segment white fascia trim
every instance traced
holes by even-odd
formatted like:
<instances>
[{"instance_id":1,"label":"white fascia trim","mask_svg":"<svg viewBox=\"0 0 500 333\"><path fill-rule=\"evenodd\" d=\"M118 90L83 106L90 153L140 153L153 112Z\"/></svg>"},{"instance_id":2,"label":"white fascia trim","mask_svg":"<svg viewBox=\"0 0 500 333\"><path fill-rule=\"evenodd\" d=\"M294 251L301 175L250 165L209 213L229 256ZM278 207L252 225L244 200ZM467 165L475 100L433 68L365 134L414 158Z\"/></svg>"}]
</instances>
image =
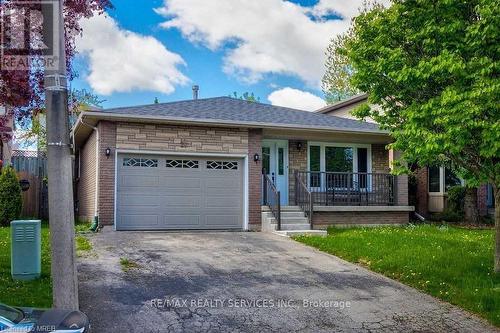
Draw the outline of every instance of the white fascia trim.
<instances>
[{"instance_id":1,"label":"white fascia trim","mask_svg":"<svg viewBox=\"0 0 500 333\"><path fill-rule=\"evenodd\" d=\"M245 166L244 175L244 190L243 196L244 200L243 217L243 230L248 231L249 229L249 161L248 154L214 153L181 152L169 151L163 151L128 149L121 149L117 148L115 151L115 170L114 177L115 181L114 192L114 230L116 230L117 220L117 190L118 156L120 154L139 154L181 156L191 156L224 157L231 157L244 159L243 165Z\"/></svg>"},{"instance_id":2,"label":"white fascia trim","mask_svg":"<svg viewBox=\"0 0 500 333\"><path fill-rule=\"evenodd\" d=\"M119 119L119 118L142 121L147 120L152 120L170 122L174 123L178 122L180 123L196 125L196 124L203 125L211 124L216 125L225 125L235 127L246 127L246 126L258 128L284 128L302 130L324 131L335 132L353 133L379 135L387 136L390 132L383 130L355 129L328 127L313 125L280 124L243 121L213 120L215 119L200 119L180 117L162 117L145 115L116 114L112 113L90 111L92 112L81 112L80 117L87 116L102 119Z\"/></svg>"}]
</instances>

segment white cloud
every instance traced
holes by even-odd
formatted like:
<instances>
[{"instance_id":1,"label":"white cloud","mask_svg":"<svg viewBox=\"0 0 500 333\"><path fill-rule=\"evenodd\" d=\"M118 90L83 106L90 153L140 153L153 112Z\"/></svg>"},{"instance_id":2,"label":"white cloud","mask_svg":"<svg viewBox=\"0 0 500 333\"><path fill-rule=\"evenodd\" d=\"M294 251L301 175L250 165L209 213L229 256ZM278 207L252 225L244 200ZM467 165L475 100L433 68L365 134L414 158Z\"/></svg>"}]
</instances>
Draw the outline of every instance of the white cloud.
<instances>
[{"instance_id":1,"label":"white cloud","mask_svg":"<svg viewBox=\"0 0 500 333\"><path fill-rule=\"evenodd\" d=\"M112 17L101 15L97 15L89 19L83 19L81 23L83 30L83 36L77 39L77 50L82 54L88 57L89 63L89 74L86 79L94 91L100 94L107 95L117 92L129 92L133 90L142 90L155 91L167 94L172 93L177 85L185 85L190 81L177 67L185 65L183 58L179 55L170 51L159 41L153 37L141 35L130 31L121 29Z\"/></svg>"},{"instance_id":2,"label":"white cloud","mask_svg":"<svg viewBox=\"0 0 500 333\"><path fill-rule=\"evenodd\" d=\"M286 88L280 89L273 92L268 96L268 100L274 105L282 106L304 110L309 111L313 111L325 106L326 106L326 102L321 98L311 93L304 91L287 87Z\"/></svg>"},{"instance_id":3,"label":"white cloud","mask_svg":"<svg viewBox=\"0 0 500 333\"><path fill-rule=\"evenodd\" d=\"M254 1L242 0L164 0L164 6L156 9L157 13L165 17L166 21L161 24L164 29L175 28L180 30L184 36L192 42L201 44L213 50L217 50L227 42L234 43L224 56L224 71L250 83L260 80L265 74L272 73L296 75L312 87L318 88L324 71L325 50L332 37L346 30L352 17L356 13L364 0L341 1L337 0L320 0L314 7L303 7L289 1L277 0ZM325 20L321 18L334 12L343 19L333 20Z\"/></svg>"}]
</instances>

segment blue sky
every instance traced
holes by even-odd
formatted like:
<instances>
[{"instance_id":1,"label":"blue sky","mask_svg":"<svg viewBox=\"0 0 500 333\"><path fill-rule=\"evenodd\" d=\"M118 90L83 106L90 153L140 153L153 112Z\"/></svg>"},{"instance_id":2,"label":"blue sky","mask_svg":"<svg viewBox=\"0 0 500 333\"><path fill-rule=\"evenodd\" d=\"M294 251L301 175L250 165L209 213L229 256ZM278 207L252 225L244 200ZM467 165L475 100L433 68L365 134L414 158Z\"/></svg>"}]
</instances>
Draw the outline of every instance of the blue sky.
<instances>
[{"instance_id":1,"label":"blue sky","mask_svg":"<svg viewBox=\"0 0 500 333\"><path fill-rule=\"evenodd\" d=\"M195 84L200 85L200 98L228 95L234 92L254 92L262 102L313 110L323 105L320 83L324 65L324 51L330 39L347 28L349 20L361 1L350 1L339 5L337 0L263 0L250 2L245 0L155 0L149 1L121 0L114 2L116 8L108 11L108 16L97 17L82 22L83 38L77 40L77 46L80 52L75 61L75 69L80 76L71 83L73 88L86 88L105 100L103 107L111 107L152 103L156 97L162 102L190 99L192 95L191 86Z\"/></svg>"}]
</instances>

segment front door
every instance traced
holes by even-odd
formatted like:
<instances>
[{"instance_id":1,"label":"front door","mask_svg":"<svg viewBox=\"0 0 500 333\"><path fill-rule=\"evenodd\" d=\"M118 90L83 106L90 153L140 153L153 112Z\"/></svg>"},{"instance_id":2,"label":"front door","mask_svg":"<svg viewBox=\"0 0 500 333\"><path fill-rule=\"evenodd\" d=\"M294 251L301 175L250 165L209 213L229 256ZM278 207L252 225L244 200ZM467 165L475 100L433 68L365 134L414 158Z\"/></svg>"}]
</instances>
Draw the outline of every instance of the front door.
<instances>
[{"instance_id":1,"label":"front door","mask_svg":"<svg viewBox=\"0 0 500 333\"><path fill-rule=\"evenodd\" d=\"M288 140L263 140L262 145L262 162L263 168L268 176L274 183L280 193L281 205L288 205Z\"/></svg>"}]
</instances>

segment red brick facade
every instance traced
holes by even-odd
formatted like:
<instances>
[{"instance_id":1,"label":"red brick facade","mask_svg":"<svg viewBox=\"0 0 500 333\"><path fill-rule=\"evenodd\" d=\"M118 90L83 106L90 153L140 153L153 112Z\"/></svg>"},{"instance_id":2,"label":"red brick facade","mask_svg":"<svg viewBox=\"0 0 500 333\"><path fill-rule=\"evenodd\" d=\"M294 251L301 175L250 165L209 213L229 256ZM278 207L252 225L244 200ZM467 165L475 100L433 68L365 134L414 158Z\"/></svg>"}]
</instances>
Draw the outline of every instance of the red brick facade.
<instances>
[{"instance_id":1,"label":"red brick facade","mask_svg":"<svg viewBox=\"0 0 500 333\"><path fill-rule=\"evenodd\" d=\"M262 168L261 161L255 162L253 157L257 153L260 157L262 153L261 143L262 143L262 129L250 129L248 133L248 160L249 168L248 172L249 200L249 229L254 230L260 230L261 226L261 196Z\"/></svg>"},{"instance_id":2,"label":"red brick facade","mask_svg":"<svg viewBox=\"0 0 500 333\"><path fill-rule=\"evenodd\" d=\"M355 225L375 225L394 224L396 225L409 223L409 212L398 212L382 211L380 212L314 212L313 219L314 229L324 229L331 225L338 225L342 226Z\"/></svg>"},{"instance_id":3,"label":"red brick facade","mask_svg":"<svg viewBox=\"0 0 500 333\"><path fill-rule=\"evenodd\" d=\"M197 126L159 125L132 123L117 123L106 121L102 121L97 124L99 135L99 151L98 155L99 163L98 186L98 213L101 225L110 225L114 224L115 188L115 159L116 149L153 150L169 152L178 151L208 153L231 153L248 154L248 227L252 230L261 230L262 165L261 161L254 162L254 155L262 155L262 145L263 133L261 129L220 128ZM330 224L395 224L408 223L408 213L402 212L315 212L314 222L320 226ZM289 204L294 205L294 170L307 170L307 141L301 140L289 140ZM389 172L389 162L388 153L383 145L373 144L372 149L372 172ZM404 179L399 179L398 184L399 190L397 204L402 205L407 205L407 187L404 183ZM110 156L106 156L106 148L110 148ZM79 193L79 197L85 197L85 193ZM82 163L90 163L94 161L90 160ZM95 187L89 189L95 191ZM83 146L81 151L86 150Z\"/></svg>"},{"instance_id":4,"label":"red brick facade","mask_svg":"<svg viewBox=\"0 0 500 333\"><path fill-rule=\"evenodd\" d=\"M289 204L294 206L295 202L295 180L294 171L296 170L303 171L308 170L307 161L307 154L308 148L307 141L291 140L289 142ZM302 146L299 150L298 146L299 142Z\"/></svg>"},{"instance_id":5,"label":"red brick facade","mask_svg":"<svg viewBox=\"0 0 500 333\"><path fill-rule=\"evenodd\" d=\"M372 166L372 173L390 173L390 169L388 153L386 149L384 144L371 144Z\"/></svg>"},{"instance_id":6,"label":"red brick facade","mask_svg":"<svg viewBox=\"0 0 500 333\"><path fill-rule=\"evenodd\" d=\"M416 212L425 217L428 216L428 168L421 168L416 171L416 182L417 180L416 189Z\"/></svg>"},{"instance_id":7,"label":"red brick facade","mask_svg":"<svg viewBox=\"0 0 500 333\"><path fill-rule=\"evenodd\" d=\"M478 203L477 201L479 215L482 216L486 216L488 213L488 202L487 204L488 198L488 188L487 184L483 184L478 188L477 197Z\"/></svg>"}]
</instances>

